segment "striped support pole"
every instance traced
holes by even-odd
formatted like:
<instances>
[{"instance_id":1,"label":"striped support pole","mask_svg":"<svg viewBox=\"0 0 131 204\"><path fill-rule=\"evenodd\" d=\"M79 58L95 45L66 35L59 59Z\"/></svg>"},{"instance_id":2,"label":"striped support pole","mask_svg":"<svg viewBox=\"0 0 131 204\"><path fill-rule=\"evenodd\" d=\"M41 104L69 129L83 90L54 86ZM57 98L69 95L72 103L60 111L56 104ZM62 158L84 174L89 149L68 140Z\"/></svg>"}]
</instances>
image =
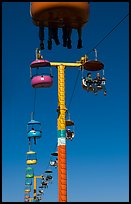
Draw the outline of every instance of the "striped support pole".
<instances>
[{"instance_id":1,"label":"striped support pole","mask_svg":"<svg viewBox=\"0 0 131 204\"><path fill-rule=\"evenodd\" d=\"M58 202L67 202L67 183L66 166L66 127L65 116L66 112L65 101L65 65L60 64L58 67L58 97L59 113L57 122L58 134Z\"/></svg>"}]
</instances>

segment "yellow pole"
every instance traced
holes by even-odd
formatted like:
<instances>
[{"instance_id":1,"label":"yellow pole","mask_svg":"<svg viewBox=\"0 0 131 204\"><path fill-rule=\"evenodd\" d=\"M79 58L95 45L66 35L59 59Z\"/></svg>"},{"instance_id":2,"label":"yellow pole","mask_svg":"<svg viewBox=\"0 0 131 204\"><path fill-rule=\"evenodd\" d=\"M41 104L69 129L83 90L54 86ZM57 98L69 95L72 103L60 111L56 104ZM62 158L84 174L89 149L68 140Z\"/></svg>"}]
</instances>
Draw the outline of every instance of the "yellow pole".
<instances>
[{"instance_id":1,"label":"yellow pole","mask_svg":"<svg viewBox=\"0 0 131 204\"><path fill-rule=\"evenodd\" d=\"M58 66L58 99L59 113L57 122L58 136L58 202L67 202L67 183L66 166L66 135L65 116L66 112L65 101L65 65L61 64L59 65Z\"/></svg>"},{"instance_id":2,"label":"yellow pole","mask_svg":"<svg viewBox=\"0 0 131 204\"><path fill-rule=\"evenodd\" d=\"M34 200L36 200L36 194L37 182L37 178L42 178L42 176L34 176Z\"/></svg>"},{"instance_id":3,"label":"yellow pole","mask_svg":"<svg viewBox=\"0 0 131 204\"><path fill-rule=\"evenodd\" d=\"M36 200L36 184L37 186L36 181L36 176L34 176L34 200Z\"/></svg>"}]
</instances>

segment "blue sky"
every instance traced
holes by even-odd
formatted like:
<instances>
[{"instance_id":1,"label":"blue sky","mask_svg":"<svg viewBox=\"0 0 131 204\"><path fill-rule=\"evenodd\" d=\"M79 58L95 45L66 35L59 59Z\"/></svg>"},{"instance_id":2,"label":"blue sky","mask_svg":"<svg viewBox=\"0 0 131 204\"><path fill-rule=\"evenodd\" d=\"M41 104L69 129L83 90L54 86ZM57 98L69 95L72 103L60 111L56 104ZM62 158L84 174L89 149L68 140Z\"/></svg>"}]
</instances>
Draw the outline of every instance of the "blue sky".
<instances>
[{"instance_id":1,"label":"blue sky","mask_svg":"<svg viewBox=\"0 0 131 204\"><path fill-rule=\"evenodd\" d=\"M107 79L106 85L107 91L107 97L103 96L102 90L97 96L82 89L81 82L81 71L77 68L66 68L66 106L70 105L70 115L75 124L75 139L71 142L67 140L67 189L68 201L107 202L118 202L129 201L129 16L96 48L98 52L98 57L104 64L105 76ZM26 127L34 107L34 95L35 91L31 86L30 82L29 65L35 58L35 48L39 47L38 31L38 27L34 26L31 20L29 10L30 2L3 2L2 5L2 202L23 202L24 198L24 189L26 162L26 153L28 150L28 142L26 132ZM76 48L77 44L77 35L74 30L72 34L72 49L63 48L62 43L57 47L53 42L53 47L51 51L47 49L47 29L45 35L45 49L42 53L44 58L52 62L75 62L94 48L97 43L125 16L129 13L129 4L126 2L90 2L90 15L88 23L83 27L83 48L79 50ZM53 86L49 89L36 89L35 119L41 122L43 131L42 138L37 141L37 145L31 148L37 152L38 162L34 169L36 175L41 175L46 169L49 163L50 155L55 149L57 142L57 69L53 66ZM58 198L57 169L53 169L53 181L46 190L42 202L57 202ZM77 81L72 101L71 98L78 72L79 72L79 77ZM95 57L92 51L88 56L91 60ZM97 73L92 73L93 78ZM62 41L60 31L60 41ZM33 187L31 195L33 196ZM85 76L87 71L84 71Z\"/></svg>"}]
</instances>

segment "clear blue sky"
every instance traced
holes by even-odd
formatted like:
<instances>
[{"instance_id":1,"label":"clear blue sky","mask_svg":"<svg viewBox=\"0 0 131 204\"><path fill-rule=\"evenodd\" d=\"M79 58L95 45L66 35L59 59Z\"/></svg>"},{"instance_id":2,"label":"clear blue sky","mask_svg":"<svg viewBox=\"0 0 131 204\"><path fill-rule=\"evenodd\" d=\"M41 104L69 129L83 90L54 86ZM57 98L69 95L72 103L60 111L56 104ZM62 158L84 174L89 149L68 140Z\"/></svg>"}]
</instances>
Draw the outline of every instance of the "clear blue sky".
<instances>
[{"instance_id":1,"label":"clear blue sky","mask_svg":"<svg viewBox=\"0 0 131 204\"><path fill-rule=\"evenodd\" d=\"M104 63L107 90L107 97L103 96L103 92L99 92L98 97L92 93L88 93L82 89L81 82L81 71L76 68L66 68L66 105L68 109L78 72L80 72L79 75L70 107L71 118L75 123L75 139L71 142L67 140L67 185L68 201L107 202L120 202L129 201L129 16L97 47L99 59ZM34 107L34 90L30 85L29 65L35 58L35 50L39 45L38 32L38 28L32 23L29 11L30 2L4 2L2 5L2 202L23 202L24 198L24 188L26 163L26 153L28 150L28 142L26 132L26 127ZM74 30L72 34L72 44L73 48L69 50L61 45L57 47L53 42L53 48L51 51L47 49L47 29L46 32L45 49L42 53L45 59L51 61L74 62L80 59L80 57L88 53L115 26L129 11L129 4L126 2L90 2L90 14L89 21L83 29L83 48L79 50L76 48L77 44L77 35ZM35 119L41 121L43 133L42 138L37 141L37 145L33 146L33 150L37 152L38 158L38 164L34 167L35 175L41 175L46 169L49 162L50 154L54 151L57 141L57 68L53 68L54 82L53 87L49 89L36 89L36 96ZM46 190L42 201L47 202L51 201L57 202L58 198L57 170L53 168L53 181ZM88 59L93 59L95 55L91 52ZM60 32L60 41L62 41Z\"/></svg>"}]
</instances>

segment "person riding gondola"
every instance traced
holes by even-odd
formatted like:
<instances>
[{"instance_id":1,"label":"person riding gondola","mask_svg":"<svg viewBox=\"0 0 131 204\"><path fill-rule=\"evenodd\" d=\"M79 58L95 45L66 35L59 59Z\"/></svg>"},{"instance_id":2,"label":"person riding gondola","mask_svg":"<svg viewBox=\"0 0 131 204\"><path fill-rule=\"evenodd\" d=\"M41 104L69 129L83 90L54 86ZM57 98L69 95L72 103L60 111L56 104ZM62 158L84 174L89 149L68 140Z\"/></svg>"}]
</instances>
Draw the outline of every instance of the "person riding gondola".
<instances>
[{"instance_id":1,"label":"person riding gondola","mask_svg":"<svg viewBox=\"0 0 131 204\"><path fill-rule=\"evenodd\" d=\"M60 43L58 37L58 27L54 24L56 23L51 24L51 22L48 27L48 49L51 50L52 48L52 38L54 40L56 45L59 45Z\"/></svg>"},{"instance_id":2,"label":"person riding gondola","mask_svg":"<svg viewBox=\"0 0 131 204\"><path fill-rule=\"evenodd\" d=\"M68 49L71 49L72 48L71 41L72 28L69 26L65 25L62 27L63 35L63 47L66 47L66 45Z\"/></svg>"},{"instance_id":3,"label":"person riding gondola","mask_svg":"<svg viewBox=\"0 0 131 204\"><path fill-rule=\"evenodd\" d=\"M67 129L66 132L66 138L67 140L71 140L71 142L74 136L74 132L73 132L69 129Z\"/></svg>"},{"instance_id":4,"label":"person riding gondola","mask_svg":"<svg viewBox=\"0 0 131 204\"><path fill-rule=\"evenodd\" d=\"M40 45L40 49L43 50L44 50L44 26L39 26L39 33Z\"/></svg>"},{"instance_id":5,"label":"person riding gondola","mask_svg":"<svg viewBox=\"0 0 131 204\"><path fill-rule=\"evenodd\" d=\"M94 91L93 84L93 80L90 72L88 73L87 74L86 80L87 90L90 88L93 88Z\"/></svg>"},{"instance_id":6,"label":"person riding gondola","mask_svg":"<svg viewBox=\"0 0 131 204\"><path fill-rule=\"evenodd\" d=\"M98 86L101 86L104 92L104 96L106 96L106 92L105 81L106 80L103 76L101 79L99 71L96 75L96 79L95 77L93 81L94 83L94 92L96 96L98 92Z\"/></svg>"}]
</instances>

